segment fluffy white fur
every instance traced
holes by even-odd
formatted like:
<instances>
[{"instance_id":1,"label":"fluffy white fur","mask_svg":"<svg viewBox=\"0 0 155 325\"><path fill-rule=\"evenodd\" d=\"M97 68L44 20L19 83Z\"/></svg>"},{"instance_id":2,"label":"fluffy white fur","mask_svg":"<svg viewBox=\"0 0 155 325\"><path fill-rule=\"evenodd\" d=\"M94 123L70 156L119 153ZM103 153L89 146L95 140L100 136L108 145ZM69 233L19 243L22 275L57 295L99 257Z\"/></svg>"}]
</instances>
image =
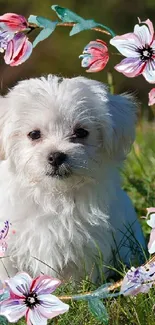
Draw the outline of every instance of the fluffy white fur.
<instances>
[{"instance_id":1,"label":"fluffy white fur","mask_svg":"<svg viewBox=\"0 0 155 325\"><path fill-rule=\"evenodd\" d=\"M60 277L57 273L61 273L64 278L71 276L76 279L84 274L84 270L90 274L93 268L96 278L97 274L98 255L103 254L104 264L108 265L113 263L113 252L117 249L122 260L128 263L132 255L133 251L127 237L134 241L131 234L122 235L127 233L126 229L131 225L135 238L143 245L143 236L132 205L128 197L121 188L119 170L127 154L134 139L136 112L135 106L131 99L125 96L110 95L105 86L98 82L81 77L61 79L50 74L47 78L33 79L22 81L5 96L0 98L0 145L1 149L0 178L0 221L10 220L12 225L10 230L8 254L10 258L1 259L0 272L0 278L6 278L6 273L4 265L11 276L19 270L24 270L34 276L42 272ZM60 173L61 177L49 176L53 168L48 162L48 155L55 152L64 152L67 156L67 161L60 166ZM88 137L84 139L73 139L74 128L81 127L89 131ZM29 132L40 129L42 135L41 139L33 141L28 137ZM51 267L50 268L37 260L37 258ZM11 232L15 229L16 233Z\"/></svg>"}]
</instances>

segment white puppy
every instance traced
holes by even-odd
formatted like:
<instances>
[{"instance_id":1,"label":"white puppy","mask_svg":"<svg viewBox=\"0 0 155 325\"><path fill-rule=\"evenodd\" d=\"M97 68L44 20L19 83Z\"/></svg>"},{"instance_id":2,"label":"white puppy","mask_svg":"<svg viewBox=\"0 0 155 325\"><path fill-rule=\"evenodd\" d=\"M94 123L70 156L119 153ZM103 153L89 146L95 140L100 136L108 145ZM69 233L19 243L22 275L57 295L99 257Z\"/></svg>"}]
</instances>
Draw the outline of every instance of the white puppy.
<instances>
[{"instance_id":1,"label":"white puppy","mask_svg":"<svg viewBox=\"0 0 155 325\"><path fill-rule=\"evenodd\" d=\"M90 274L93 268L97 277L97 265L102 264L98 259L102 252L104 265L114 264L113 257L116 253L124 262L128 262L137 249L136 241L144 245L143 236L132 205L128 197L121 188L120 183L119 169L129 150L134 138L136 113L135 106L131 100L125 96L110 95L101 83L81 77L69 79L49 75L47 78L33 79L22 81L5 96L0 98L0 145L1 149L0 178L0 215L1 225L8 218L11 224L9 237L8 258L1 259L0 278L7 278L5 267L11 277L19 270L24 270L35 276L42 272L58 276L57 272L62 274L65 279L72 275L72 278L78 278L84 274L84 270Z\"/></svg>"}]
</instances>

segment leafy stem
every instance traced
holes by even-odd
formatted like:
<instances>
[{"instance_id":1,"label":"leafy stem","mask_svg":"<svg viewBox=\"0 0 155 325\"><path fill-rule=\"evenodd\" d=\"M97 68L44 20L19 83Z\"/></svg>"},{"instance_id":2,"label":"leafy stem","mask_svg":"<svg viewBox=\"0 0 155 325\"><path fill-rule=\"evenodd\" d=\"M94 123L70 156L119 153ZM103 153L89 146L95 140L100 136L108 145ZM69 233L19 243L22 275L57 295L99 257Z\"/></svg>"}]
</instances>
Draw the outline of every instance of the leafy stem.
<instances>
[{"instance_id":1,"label":"leafy stem","mask_svg":"<svg viewBox=\"0 0 155 325\"><path fill-rule=\"evenodd\" d=\"M76 296L72 295L74 296L56 296L61 300L80 300L80 298L83 299L88 297L92 295L94 293L91 291L87 292L83 293L85 294L74 295ZM121 280L109 286L107 290L107 288L105 288L105 293L107 293L107 294L117 289L121 286L123 280Z\"/></svg>"},{"instance_id":2,"label":"leafy stem","mask_svg":"<svg viewBox=\"0 0 155 325\"><path fill-rule=\"evenodd\" d=\"M103 33L104 34L110 35L114 36L115 35L113 31L112 31L107 27L105 26L100 24L101 28L103 26L103 27L109 29L107 30L100 28L96 27L91 28L91 30L92 30ZM77 23L72 22L74 23L70 22L60 22L56 24L58 25L56 26L65 27L72 27ZM30 32L36 28L38 28L40 27L35 24L31 23L30 22L28 26L31 30ZM109 30L112 32L107 31Z\"/></svg>"}]
</instances>

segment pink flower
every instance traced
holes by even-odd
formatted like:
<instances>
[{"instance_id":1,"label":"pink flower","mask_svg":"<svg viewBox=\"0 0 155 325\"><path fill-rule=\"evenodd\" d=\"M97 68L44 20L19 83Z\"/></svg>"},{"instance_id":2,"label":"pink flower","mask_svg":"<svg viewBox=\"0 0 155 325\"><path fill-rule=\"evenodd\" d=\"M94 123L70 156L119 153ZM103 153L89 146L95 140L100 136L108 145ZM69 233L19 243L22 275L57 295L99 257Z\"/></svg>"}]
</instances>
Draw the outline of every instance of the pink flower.
<instances>
[{"instance_id":1,"label":"pink flower","mask_svg":"<svg viewBox=\"0 0 155 325\"><path fill-rule=\"evenodd\" d=\"M148 207L150 208L146 208L147 212L146 218L147 217L150 215L148 214L155 213L155 207Z\"/></svg>"},{"instance_id":2,"label":"pink flower","mask_svg":"<svg viewBox=\"0 0 155 325\"><path fill-rule=\"evenodd\" d=\"M155 213L152 213L150 217L150 218L151 219L146 221L148 225L152 228L150 235L150 237L148 245L148 250L150 254L151 254L155 253Z\"/></svg>"},{"instance_id":3,"label":"pink flower","mask_svg":"<svg viewBox=\"0 0 155 325\"><path fill-rule=\"evenodd\" d=\"M4 58L6 64L8 64L11 66L16 66L23 63L24 62L28 59L32 52L32 44L28 39L26 35L22 33L18 33L8 42Z\"/></svg>"},{"instance_id":4,"label":"pink flower","mask_svg":"<svg viewBox=\"0 0 155 325\"><path fill-rule=\"evenodd\" d=\"M28 23L25 17L22 16L14 13L7 13L1 16L0 17L0 28L2 28L4 30L15 32L23 31L24 30L28 27Z\"/></svg>"},{"instance_id":5,"label":"pink flower","mask_svg":"<svg viewBox=\"0 0 155 325\"><path fill-rule=\"evenodd\" d=\"M6 240L2 240L4 239L0 240L0 258L3 257L4 257L8 247Z\"/></svg>"},{"instance_id":6,"label":"pink flower","mask_svg":"<svg viewBox=\"0 0 155 325\"><path fill-rule=\"evenodd\" d=\"M85 71L88 72L97 72L103 70L106 65L109 59L109 55L108 51L107 44L101 40L97 39L96 41L91 41L84 49L83 54L78 57L83 59L81 63L82 67L86 67L89 69Z\"/></svg>"},{"instance_id":7,"label":"pink flower","mask_svg":"<svg viewBox=\"0 0 155 325\"><path fill-rule=\"evenodd\" d=\"M50 294L61 284L59 280L44 275L40 276L33 280L27 273L18 273L15 277L11 278L5 282L10 290L10 298L4 301L0 305L0 315L5 316L9 322L17 322L21 317L25 316L26 318L27 325L47 325L47 319L51 319L57 316L57 315L65 313L69 308L69 306L61 301L55 296Z\"/></svg>"},{"instance_id":8,"label":"pink flower","mask_svg":"<svg viewBox=\"0 0 155 325\"><path fill-rule=\"evenodd\" d=\"M110 43L117 48L120 53L126 57L120 63L115 66L115 69L123 74L128 77L135 77L142 74L149 83L155 83L155 47L154 30L152 22L148 19L142 23L139 19L139 25L137 24L134 28L134 32L115 37L110 40Z\"/></svg>"},{"instance_id":9,"label":"pink flower","mask_svg":"<svg viewBox=\"0 0 155 325\"><path fill-rule=\"evenodd\" d=\"M0 16L0 51L1 53L5 52L5 56L4 57L5 63L10 65L11 66L16 66L24 62L28 59L32 52L32 45L25 34L20 32L20 31L25 30L28 26L28 24L25 18L25 17L18 15L8 13L10 14L5 14L2 16Z\"/></svg>"},{"instance_id":10,"label":"pink flower","mask_svg":"<svg viewBox=\"0 0 155 325\"><path fill-rule=\"evenodd\" d=\"M12 33L7 32L9 31L3 31L1 32L0 33L0 52L3 53L6 49L9 42L14 36L14 34Z\"/></svg>"},{"instance_id":11,"label":"pink flower","mask_svg":"<svg viewBox=\"0 0 155 325\"><path fill-rule=\"evenodd\" d=\"M0 231L0 257L3 257L5 254L7 250L7 239L10 225L8 221L6 220L4 223L4 225Z\"/></svg>"},{"instance_id":12,"label":"pink flower","mask_svg":"<svg viewBox=\"0 0 155 325\"><path fill-rule=\"evenodd\" d=\"M131 295L136 295L141 292L142 293L147 293L153 285L155 282L155 263L149 263L151 264L146 264L148 265L138 267L137 269L133 267L128 271L123 280L121 287L120 293L124 295L124 296Z\"/></svg>"},{"instance_id":13,"label":"pink flower","mask_svg":"<svg viewBox=\"0 0 155 325\"><path fill-rule=\"evenodd\" d=\"M155 104L155 88L153 88L149 93L149 101L148 105L151 106ZM155 208L154 209L155 211Z\"/></svg>"}]
</instances>

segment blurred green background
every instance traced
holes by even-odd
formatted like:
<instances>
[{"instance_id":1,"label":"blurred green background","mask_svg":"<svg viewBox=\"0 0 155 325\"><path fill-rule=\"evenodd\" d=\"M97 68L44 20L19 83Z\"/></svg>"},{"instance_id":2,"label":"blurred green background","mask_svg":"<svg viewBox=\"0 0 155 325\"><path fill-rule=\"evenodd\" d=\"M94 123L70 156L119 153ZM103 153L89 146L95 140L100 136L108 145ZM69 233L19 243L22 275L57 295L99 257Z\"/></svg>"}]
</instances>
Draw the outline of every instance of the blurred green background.
<instances>
[{"instance_id":1,"label":"blurred green background","mask_svg":"<svg viewBox=\"0 0 155 325\"><path fill-rule=\"evenodd\" d=\"M57 27L50 38L40 43L34 50L32 55L27 62L18 67L10 67L4 64L3 55L0 55L0 80L1 92L3 93L18 81L24 78L43 75L48 73L59 74L68 77L82 75L102 81L107 83L107 71L112 72L115 86L115 92L118 93L126 91L133 91L142 103L140 111L140 115L146 115L146 119L152 119L153 115L151 107L146 109L148 101L148 91L153 87L146 82L142 76L130 79L125 77L113 69L114 65L120 61L121 57L112 55L107 67L99 73L93 74L88 74L81 66L80 59L77 57L81 54L84 47L88 42L97 38L100 38L108 42L110 37L100 33L92 31L85 31L69 38L69 32L70 28L66 27ZM51 5L56 4L70 9L87 19L94 18L96 21L111 27L117 34L121 34L133 31L134 26L137 22L137 16L143 20L150 18L152 21L155 16L155 0L88 0L61 0L57 3L50 0L0 0L1 15L7 12L13 12L24 15L27 19L30 14L39 15L55 20L56 16L55 12L50 9ZM35 37L36 31L30 33L30 39ZM116 52L114 47L110 46L111 51ZM143 108L145 105L145 111Z\"/></svg>"}]
</instances>

